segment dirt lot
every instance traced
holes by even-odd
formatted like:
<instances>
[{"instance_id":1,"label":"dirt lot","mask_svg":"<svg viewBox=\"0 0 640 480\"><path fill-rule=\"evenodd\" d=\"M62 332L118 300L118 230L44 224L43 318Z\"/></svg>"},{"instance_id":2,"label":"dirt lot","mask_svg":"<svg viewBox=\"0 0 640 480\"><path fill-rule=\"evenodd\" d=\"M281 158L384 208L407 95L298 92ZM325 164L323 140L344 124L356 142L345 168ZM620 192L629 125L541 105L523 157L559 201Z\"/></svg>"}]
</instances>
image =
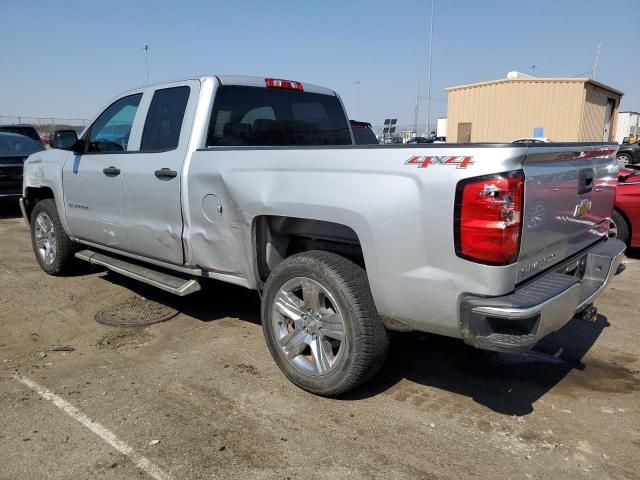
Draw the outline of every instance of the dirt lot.
<instances>
[{"instance_id":1,"label":"dirt lot","mask_svg":"<svg viewBox=\"0 0 640 480\"><path fill-rule=\"evenodd\" d=\"M597 302L601 313L595 324L574 320L528 355L501 355L472 350L456 340L420 334L394 335L390 358L382 372L363 388L340 400L319 399L292 386L273 364L262 338L257 295L244 289L211 282L202 292L180 300L100 270L65 278L52 278L40 271L33 257L26 227L11 208L0 212L0 460L0 478L176 478L406 478L441 479L476 478L623 479L640 478L640 348L638 343L640 260L629 259L627 270ZM145 328L119 329L106 327L93 321L97 311L141 295L181 310L173 320ZM71 346L74 351L50 351L55 346Z\"/></svg>"}]
</instances>

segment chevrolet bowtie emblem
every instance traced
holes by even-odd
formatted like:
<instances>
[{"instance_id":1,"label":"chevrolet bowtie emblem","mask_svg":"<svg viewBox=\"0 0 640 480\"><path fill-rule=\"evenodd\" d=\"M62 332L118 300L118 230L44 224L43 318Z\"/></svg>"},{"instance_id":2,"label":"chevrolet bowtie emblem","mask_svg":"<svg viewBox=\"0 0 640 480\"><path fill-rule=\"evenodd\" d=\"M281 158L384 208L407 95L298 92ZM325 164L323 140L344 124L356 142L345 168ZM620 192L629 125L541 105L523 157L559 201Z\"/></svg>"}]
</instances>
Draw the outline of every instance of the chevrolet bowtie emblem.
<instances>
[{"instance_id":1,"label":"chevrolet bowtie emblem","mask_svg":"<svg viewBox=\"0 0 640 480\"><path fill-rule=\"evenodd\" d=\"M579 202L575 207L574 215L572 215L576 218L579 218L584 216L588 214L590 211L592 206L592 202L589 200L584 199Z\"/></svg>"}]
</instances>

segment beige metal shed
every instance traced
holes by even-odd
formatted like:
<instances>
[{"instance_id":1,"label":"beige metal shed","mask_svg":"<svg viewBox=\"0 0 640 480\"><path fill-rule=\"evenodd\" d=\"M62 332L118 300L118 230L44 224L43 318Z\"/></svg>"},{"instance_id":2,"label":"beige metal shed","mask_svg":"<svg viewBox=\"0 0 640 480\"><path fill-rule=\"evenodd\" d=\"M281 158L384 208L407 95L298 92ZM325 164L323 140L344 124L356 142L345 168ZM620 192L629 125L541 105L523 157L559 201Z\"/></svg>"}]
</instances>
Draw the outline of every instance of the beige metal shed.
<instances>
[{"instance_id":1,"label":"beige metal shed","mask_svg":"<svg viewBox=\"0 0 640 480\"><path fill-rule=\"evenodd\" d=\"M623 92L593 80L584 78L540 78L523 76L446 88L448 99L448 113L447 142L510 142L518 138L539 136L548 138L552 141L613 141L618 108Z\"/></svg>"}]
</instances>

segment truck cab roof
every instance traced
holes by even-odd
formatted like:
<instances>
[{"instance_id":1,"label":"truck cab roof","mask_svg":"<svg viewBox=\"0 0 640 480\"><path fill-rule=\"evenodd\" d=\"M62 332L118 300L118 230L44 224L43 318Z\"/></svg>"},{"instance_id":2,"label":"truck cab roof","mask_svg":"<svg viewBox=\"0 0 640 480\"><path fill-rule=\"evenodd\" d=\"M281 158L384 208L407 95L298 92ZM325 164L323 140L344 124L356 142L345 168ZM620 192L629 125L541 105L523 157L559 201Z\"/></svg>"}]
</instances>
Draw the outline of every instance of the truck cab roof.
<instances>
[{"instance_id":1,"label":"truck cab roof","mask_svg":"<svg viewBox=\"0 0 640 480\"><path fill-rule=\"evenodd\" d=\"M192 80L203 82L208 80L212 80L220 83L220 85L233 86L262 87L266 87L266 79L280 79L280 77L270 76L225 75L221 74L206 74L204 75L199 75L155 83L139 87L130 91L138 91L147 88L156 88L160 86L170 85L170 84ZM330 89L313 84L289 79L289 81L300 83L306 92L336 96L336 92Z\"/></svg>"}]
</instances>

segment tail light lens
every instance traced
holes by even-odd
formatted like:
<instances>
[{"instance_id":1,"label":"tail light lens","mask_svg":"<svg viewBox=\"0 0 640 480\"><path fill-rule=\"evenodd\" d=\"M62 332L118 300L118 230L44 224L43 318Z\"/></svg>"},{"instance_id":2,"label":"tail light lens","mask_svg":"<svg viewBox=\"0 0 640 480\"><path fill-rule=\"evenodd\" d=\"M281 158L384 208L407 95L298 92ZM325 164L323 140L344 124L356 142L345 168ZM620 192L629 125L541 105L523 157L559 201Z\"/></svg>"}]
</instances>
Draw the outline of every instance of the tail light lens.
<instances>
[{"instance_id":1,"label":"tail light lens","mask_svg":"<svg viewBox=\"0 0 640 480\"><path fill-rule=\"evenodd\" d=\"M467 179L458 183L456 195L454 236L456 254L460 257L476 262L493 265L507 265L515 262L519 256L524 189L524 176L521 170L493 175Z\"/></svg>"},{"instance_id":2,"label":"tail light lens","mask_svg":"<svg viewBox=\"0 0 640 480\"><path fill-rule=\"evenodd\" d=\"M292 89L293 90L303 91L303 85L299 82L288 80L267 78L265 81L266 86L270 88Z\"/></svg>"}]
</instances>

